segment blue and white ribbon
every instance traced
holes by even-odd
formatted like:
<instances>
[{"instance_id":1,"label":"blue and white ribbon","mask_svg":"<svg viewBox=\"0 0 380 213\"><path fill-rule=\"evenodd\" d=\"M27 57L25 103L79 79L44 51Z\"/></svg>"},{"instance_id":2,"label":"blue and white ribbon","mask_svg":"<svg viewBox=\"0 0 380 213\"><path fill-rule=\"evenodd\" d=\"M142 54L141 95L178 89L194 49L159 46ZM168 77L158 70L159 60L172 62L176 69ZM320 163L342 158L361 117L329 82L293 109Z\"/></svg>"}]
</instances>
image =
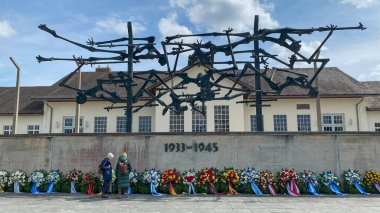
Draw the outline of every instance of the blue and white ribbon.
<instances>
[{"instance_id":1,"label":"blue and white ribbon","mask_svg":"<svg viewBox=\"0 0 380 213\"><path fill-rule=\"evenodd\" d=\"M336 184L335 184L331 182L329 185L330 188L336 195L341 196L346 196L348 195L341 192L340 191Z\"/></svg>"},{"instance_id":2,"label":"blue and white ribbon","mask_svg":"<svg viewBox=\"0 0 380 213\"><path fill-rule=\"evenodd\" d=\"M157 192L156 187L152 184L154 183L150 183L151 194L154 196L162 196L162 194Z\"/></svg>"},{"instance_id":3,"label":"blue and white ribbon","mask_svg":"<svg viewBox=\"0 0 380 213\"><path fill-rule=\"evenodd\" d=\"M14 181L14 193L20 193L19 184L17 181Z\"/></svg>"},{"instance_id":4,"label":"blue and white ribbon","mask_svg":"<svg viewBox=\"0 0 380 213\"><path fill-rule=\"evenodd\" d=\"M359 184L355 181L354 180L354 185L358 191L362 194L367 195L371 194L366 192L365 192Z\"/></svg>"},{"instance_id":5,"label":"blue and white ribbon","mask_svg":"<svg viewBox=\"0 0 380 213\"><path fill-rule=\"evenodd\" d=\"M253 191L256 195L263 195L263 194L256 184L253 182L251 182L251 187Z\"/></svg>"},{"instance_id":6,"label":"blue and white ribbon","mask_svg":"<svg viewBox=\"0 0 380 213\"><path fill-rule=\"evenodd\" d=\"M188 190L188 194L193 194L191 193L196 194L195 189L193 183L190 183L189 186Z\"/></svg>"},{"instance_id":7,"label":"blue and white ribbon","mask_svg":"<svg viewBox=\"0 0 380 213\"><path fill-rule=\"evenodd\" d=\"M317 193L317 191L314 185L309 181L307 183L307 187L310 194L317 196L321 196Z\"/></svg>"},{"instance_id":8,"label":"blue and white ribbon","mask_svg":"<svg viewBox=\"0 0 380 213\"><path fill-rule=\"evenodd\" d=\"M70 184L70 193L77 193L76 188L75 190L75 185L74 181L71 181Z\"/></svg>"},{"instance_id":9,"label":"blue and white ribbon","mask_svg":"<svg viewBox=\"0 0 380 213\"><path fill-rule=\"evenodd\" d=\"M54 182L50 183L49 185L46 193L50 194L53 193L54 187Z\"/></svg>"},{"instance_id":10,"label":"blue and white ribbon","mask_svg":"<svg viewBox=\"0 0 380 213\"><path fill-rule=\"evenodd\" d=\"M33 185L31 189L31 193L34 194L44 194L40 192L39 192L37 188L36 183L33 183Z\"/></svg>"}]
</instances>

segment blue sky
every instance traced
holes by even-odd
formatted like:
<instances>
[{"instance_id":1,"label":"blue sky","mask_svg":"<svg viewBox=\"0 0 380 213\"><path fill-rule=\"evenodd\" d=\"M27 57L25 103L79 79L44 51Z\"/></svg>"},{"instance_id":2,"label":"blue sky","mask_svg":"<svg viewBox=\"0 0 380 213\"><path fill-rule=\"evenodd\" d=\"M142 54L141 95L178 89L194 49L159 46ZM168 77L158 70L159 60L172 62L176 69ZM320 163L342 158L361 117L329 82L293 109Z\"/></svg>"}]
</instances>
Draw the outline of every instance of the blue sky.
<instances>
[{"instance_id":1,"label":"blue sky","mask_svg":"<svg viewBox=\"0 0 380 213\"><path fill-rule=\"evenodd\" d=\"M268 28L285 27L292 27L296 28L324 26L330 24L341 26L355 26L361 21L368 29L364 31L346 31L336 32L328 42L322 52L322 56L330 58L329 66L336 66L355 78L359 80L380 80L380 0L374 0L238 0L147 0L131 1L123 0L106 1L86 0L78 1L36 0L32 1L12 0L0 0L0 86L15 86L15 69L8 57L12 57L22 66L22 86L50 85L75 69L75 64L71 62L53 62L37 63L35 56L55 57L90 56L88 52L53 37L37 28L39 24L46 24L63 36L83 43L92 36L96 41L112 39L127 36L126 25L127 21L132 21L135 36L146 36L155 35L158 41L169 35L181 33L195 33L211 31L221 31L229 27L234 28L236 32L252 30L254 14L260 15L260 26ZM311 52L322 36L314 35L303 38L305 52ZM147 70L153 68L164 71L165 67L159 67L155 61L146 61L135 66L135 70ZM265 46L270 50L280 55L285 53L274 46ZM82 70L88 71L95 70L91 67L86 67ZM113 67L113 70L120 70L127 67Z\"/></svg>"}]
</instances>

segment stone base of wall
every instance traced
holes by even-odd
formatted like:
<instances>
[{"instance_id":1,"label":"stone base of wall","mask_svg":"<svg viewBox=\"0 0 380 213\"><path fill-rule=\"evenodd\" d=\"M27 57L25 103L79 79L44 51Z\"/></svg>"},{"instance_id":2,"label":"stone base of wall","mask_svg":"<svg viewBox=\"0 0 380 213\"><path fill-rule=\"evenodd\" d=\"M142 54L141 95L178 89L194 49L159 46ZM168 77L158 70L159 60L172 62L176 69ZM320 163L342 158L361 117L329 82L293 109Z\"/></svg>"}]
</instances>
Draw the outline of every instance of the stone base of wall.
<instances>
[{"instance_id":1,"label":"stone base of wall","mask_svg":"<svg viewBox=\"0 0 380 213\"><path fill-rule=\"evenodd\" d=\"M307 134L295 133L278 134L266 133L234 133L222 134L214 133L194 134L190 133L180 134L162 134L156 133L148 135L134 134L127 135L117 134L108 134L100 135L92 134L70 135L62 135L4 136L0 137L0 168L11 172L21 169L29 173L37 169L59 169L66 173L75 168L84 171L96 171L99 164L109 151L117 156L126 150L133 168L142 171L153 167L162 170L175 168L181 171L192 169L198 170L207 167L215 167L221 169L225 167L232 167L242 169L246 167L253 167L258 170L265 169L277 171L283 168L294 168L298 170L311 170L317 172L329 170L340 174L345 169L356 169L362 172L366 170L380 170L380 135L372 133L345 133L334 135L322 133L311 133Z\"/></svg>"}]
</instances>

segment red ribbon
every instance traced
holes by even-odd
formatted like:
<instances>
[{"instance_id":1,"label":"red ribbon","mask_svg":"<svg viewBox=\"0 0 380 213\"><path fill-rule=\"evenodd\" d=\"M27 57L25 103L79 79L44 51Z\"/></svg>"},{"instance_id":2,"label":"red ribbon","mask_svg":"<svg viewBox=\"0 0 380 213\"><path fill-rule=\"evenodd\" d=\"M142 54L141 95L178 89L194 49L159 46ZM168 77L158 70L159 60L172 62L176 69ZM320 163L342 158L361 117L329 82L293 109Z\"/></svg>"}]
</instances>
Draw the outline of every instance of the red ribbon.
<instances>
[{"instance_id":1,"label":"red ribbon","mask_svg":"<svg viewBox=\"0 0 380 213\"><path fill-rule=\"evenodd\" d=\"M93 192L93 188L92 190L93 186L93 182L91 182L88 184L88 188L87 193L89 195L93 195L94 193Z\"/></svg>"}]
</instances>

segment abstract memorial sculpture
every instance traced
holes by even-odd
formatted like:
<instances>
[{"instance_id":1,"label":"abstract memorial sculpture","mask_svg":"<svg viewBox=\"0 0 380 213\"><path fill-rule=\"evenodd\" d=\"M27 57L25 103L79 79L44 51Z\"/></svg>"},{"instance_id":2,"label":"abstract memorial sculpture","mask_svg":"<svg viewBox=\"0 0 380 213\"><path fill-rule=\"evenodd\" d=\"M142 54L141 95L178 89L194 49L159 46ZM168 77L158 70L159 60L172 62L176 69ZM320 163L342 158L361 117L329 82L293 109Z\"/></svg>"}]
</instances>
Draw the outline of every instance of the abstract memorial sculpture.
<instances>
[{"instance_id":1,"label":"abstract memorial sculpture","mask_svg":"<svg viewBox=\"0 0 380 213\"><path fill-rule=\"evenodd\" d=\"M59 85L77 91L77 103L84 104L88 97L99 98L114 103L122 103L126 106L110 106L105 109L124 108L127 122L126 127L126 132L131 132L132 114L144 107L150 107L160 105L164 106L163 115L170 109L176 113L182 113L190 108L205 115L205 102L219 100L230 100L243 95L250 97L251 94L255 94L255 101L242 101L236 103L244 103L253 102L256 110L257 131L263 131L262 110L262 96L271 93L280 93L284 89L290 86L295 86L310 90L308 94L312 97L319 95L314 83L318 75L330 59L317 57L322 47L336 30L364 30L365 28L361 23L354 27L339 27L332 25L324 27L304 29L285 28L275 29L259 29L259 17L255 15L253 34L249 32L234 33L232 27L222 32L169 36L162 42L163 54L155 46L155 38L151 36L144 38L133 38L132 25L128 21L128 37L108 41L98 42L89 39L86 45L69 40L59 35L45 25L40 25L39 28L58 38L90 51L117 55L112 57L66 58L45 58L37 55L38 62L61 60L76 61L79 67L65 78ZM107 64L128 63L128 71L109 74L108 79L98 79L95 87L88 89L79 89L65 84L84 65ZM301 53L301 41L297 40L295 36L309 35L315 32L328 32L325 38L309 57ZM141 72L133 72L133 63L156 58L161 66L167 65L167 72L153 70ZM178 72L179 58L185 54L188 58L188 65L201 64L208 68L194 77L188 76L187 72ZM291 54L288 61L282 59L277 55L268 52L259 46L259 41L278 45L288 50ZM320 64L312 77L292 70L297 63ZM237 86L242 79L248 76L254 77L254 81L241 88ZM142 105L136 105L137 101L144 94L151 99ZM269 72L270 60L288 68L282 69L275 67ZM261 79L269 85L271 91L263 91L261 87ZM226 41L221 44L214 44L211 40L215 37L220 37L219 42L224 37ZM286 77L280 82L273 80L278 73L282 73ZM185 90L191 83L199 89L195 92ZM233 81L233 86L226 86L221 83L227 78ZM175 78L181 79L179 83L170 85L166 82ZM198 42L183 42L183 38L194 37ZM153 92L148 89L151 85L162 85ZM171 98L171 103L166 103L162 98L165 94ZM119 87L125 88L127 94L122 94L115 89ZM121 47L128 47L127 50L112 50ZM202 38L207 38L208 42L202 42ZM222 89L226 91L223 95L219 93ZM144 43L132 43L135 41L141 41ZM174 61L172 67L170 61ZM123 44L126 40L128 44Z\"/></svg>"}]
</instances>

